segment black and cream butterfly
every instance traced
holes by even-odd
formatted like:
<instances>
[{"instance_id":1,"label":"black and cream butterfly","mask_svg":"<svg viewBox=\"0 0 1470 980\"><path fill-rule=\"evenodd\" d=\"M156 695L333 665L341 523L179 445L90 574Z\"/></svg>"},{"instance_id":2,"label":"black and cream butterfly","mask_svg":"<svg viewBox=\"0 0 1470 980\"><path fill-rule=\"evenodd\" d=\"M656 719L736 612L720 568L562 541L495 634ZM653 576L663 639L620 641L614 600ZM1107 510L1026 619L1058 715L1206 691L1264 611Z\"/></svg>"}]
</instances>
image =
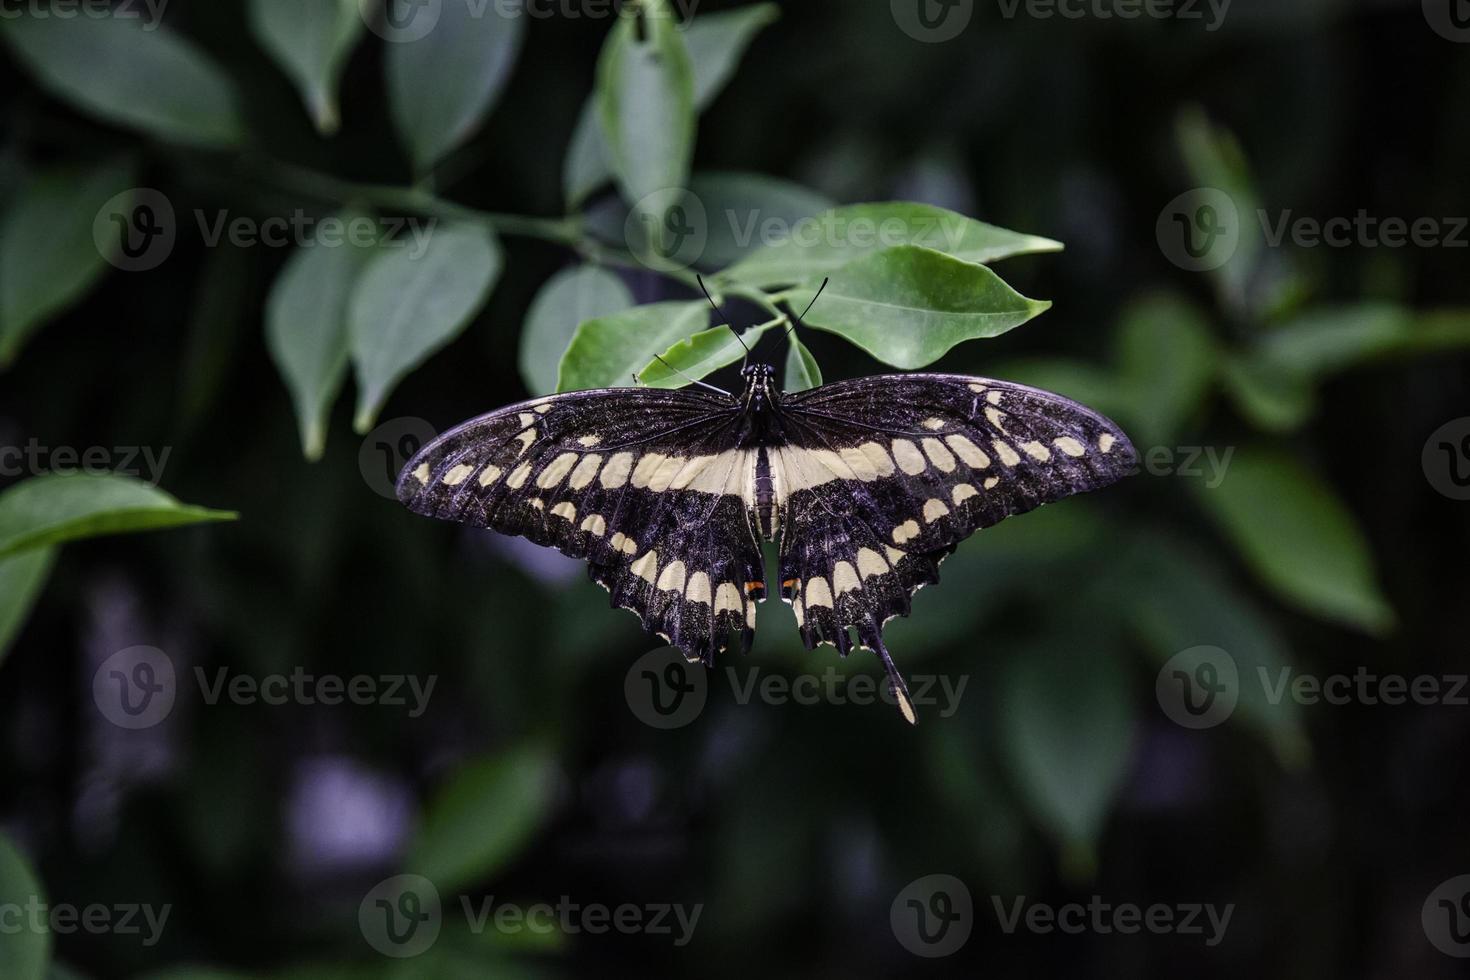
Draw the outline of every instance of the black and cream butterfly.
<instances>
[{"instance_id":1,"label":"black and cream butterfly","mask_svg":"<svg viewBox=\"0 0 1470 980\"><path fill-rule=\"evenodd\" d=\"M466 422L427 445L406 465L398 482L398 498L416 513L519 535L588 562L591 577L609 591L613 605L637 612L647 630L707 666L738 637L745 651L752 644L757 604L768 596L759 538L779 539L779 592L792 606L806 646L831 642L845 657L856 643L879 654L905 717L915 720L907 689L881 639L886 621L909 612L912 593L938 580L938 565L969 535L1015 514L1112 483L1136 469L1136 451L1117 426L1099 414L1054 393L1003 381L943 374L878 375L786 394L777 390L771 366L742 368L743 391L731 396L695 389L620 388L579 391L526 401Z\"/></svg>"}]
</instances>

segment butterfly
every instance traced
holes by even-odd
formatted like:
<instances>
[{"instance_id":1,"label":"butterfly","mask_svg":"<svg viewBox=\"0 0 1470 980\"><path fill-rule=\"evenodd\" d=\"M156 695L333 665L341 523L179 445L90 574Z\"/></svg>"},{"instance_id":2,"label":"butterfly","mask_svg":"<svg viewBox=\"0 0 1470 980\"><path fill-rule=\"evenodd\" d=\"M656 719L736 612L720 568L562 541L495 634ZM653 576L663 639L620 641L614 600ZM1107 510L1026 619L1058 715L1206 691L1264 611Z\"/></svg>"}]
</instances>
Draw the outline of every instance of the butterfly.
<instances>
[{"instance_id":1,"label":"butterfly","mask_svg":"<svg viewBox=\"0 0 1470 980\"><path fill-rule=\"evenodd\" d=\"M627 387L577 391L520 402L464 423L425 445L403 468L396 491L414 513L519 535L588 562L590 577L608 590L613 605L636 612L649 632L706 666L738 640L746 652L753 641L757 607L769 594L759 540L779 540L778 594L791 605L806 647L831 643L845 657L855 645L875 651L886 669L891 693L910 724L916 719L909 691L882 640L886 622L909 613L914 592L939 580L939 565L969 535L1015 514L1113 483L1137 469L1137 452L1116 424L1080 404L1043 390L994 379L923 373L871 376L783 394L769 364L742 367L742 391Z\"/></svg>"}]
</instances>

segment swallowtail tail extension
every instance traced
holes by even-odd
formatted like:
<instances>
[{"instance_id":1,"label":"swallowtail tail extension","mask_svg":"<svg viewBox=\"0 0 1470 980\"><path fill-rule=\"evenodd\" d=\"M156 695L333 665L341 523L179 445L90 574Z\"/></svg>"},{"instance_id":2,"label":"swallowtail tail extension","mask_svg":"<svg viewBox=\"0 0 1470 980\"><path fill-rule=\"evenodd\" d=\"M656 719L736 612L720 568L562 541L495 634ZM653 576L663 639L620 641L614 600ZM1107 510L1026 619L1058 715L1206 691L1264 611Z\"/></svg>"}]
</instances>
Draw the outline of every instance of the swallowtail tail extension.
<instances>
[{"instance_id":1,"label":"swallowtail tail extension","mask_svg":"<svg viewBox=\"0 0 1470 980\"><path fill-rule=\"evenodd\" d=\"M885 375L834 383L796 393L779 392L770 365L744 367L739 395L630 387L571 392L512 405L462 424L422 448L403 470L396 492L415 513L519 535L588 562L590 577L609 591L613 605L638 613L646 630L707 666L736 640L749 650L760 604L769 593L758 539L779 540L778 594L792 606L806 647L831 642L844 657L856 644L878 653L905 718L915 720L907 689L882 641L886 621L909 613L912 593L938 580L939 563L973 532L1066 496L1107 486L1136 469L1135 448L1111 420L1054 393L1003 381L944 374Z\"/></svg>"}]
</instances>

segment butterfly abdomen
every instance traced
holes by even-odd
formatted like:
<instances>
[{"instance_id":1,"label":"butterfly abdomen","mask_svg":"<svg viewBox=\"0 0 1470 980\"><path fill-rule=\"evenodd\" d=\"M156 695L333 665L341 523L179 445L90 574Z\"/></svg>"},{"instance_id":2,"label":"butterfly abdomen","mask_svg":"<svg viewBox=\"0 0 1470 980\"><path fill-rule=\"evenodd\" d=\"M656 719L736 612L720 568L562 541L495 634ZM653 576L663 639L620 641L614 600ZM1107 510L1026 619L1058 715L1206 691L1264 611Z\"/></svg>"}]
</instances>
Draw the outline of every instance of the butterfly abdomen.
<instances>
[{"instance_id":1,"label":"butterfly abdomen","mask_svg":"<svg viewBox=\"0 0 1470 980\"><path fill-rule=\"evenodd\" d=\"M767 450L763 447L757 451L754 480L754 503L761 534L768 540L774 539L779 529L779 508L775 480Z\"/></svg>"}]
</instances>

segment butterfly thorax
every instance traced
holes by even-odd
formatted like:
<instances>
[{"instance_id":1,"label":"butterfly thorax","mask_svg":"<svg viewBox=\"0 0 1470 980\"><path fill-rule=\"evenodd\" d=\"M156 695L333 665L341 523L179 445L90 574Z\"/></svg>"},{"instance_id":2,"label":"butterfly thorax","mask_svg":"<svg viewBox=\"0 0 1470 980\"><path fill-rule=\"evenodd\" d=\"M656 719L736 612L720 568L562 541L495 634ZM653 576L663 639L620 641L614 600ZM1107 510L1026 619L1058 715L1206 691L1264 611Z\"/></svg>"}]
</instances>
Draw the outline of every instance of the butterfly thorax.
<instances>
[{"instance_id":1,"label":"butterfly thorax","mask_svg":"<svg viewBox=\"0 0 1470 980\"><path fill-rule=\"evenodd\" d=\"M741 369L745 384L740 396L743 412L740 445L753 451L753 506L760 534L767 539L774 539L779 528L779 495L770 455L771 448L781 442L779 406L781 396L774 379L774 369L771 365L757 364Z\"/></svg>"}]
</instances>

